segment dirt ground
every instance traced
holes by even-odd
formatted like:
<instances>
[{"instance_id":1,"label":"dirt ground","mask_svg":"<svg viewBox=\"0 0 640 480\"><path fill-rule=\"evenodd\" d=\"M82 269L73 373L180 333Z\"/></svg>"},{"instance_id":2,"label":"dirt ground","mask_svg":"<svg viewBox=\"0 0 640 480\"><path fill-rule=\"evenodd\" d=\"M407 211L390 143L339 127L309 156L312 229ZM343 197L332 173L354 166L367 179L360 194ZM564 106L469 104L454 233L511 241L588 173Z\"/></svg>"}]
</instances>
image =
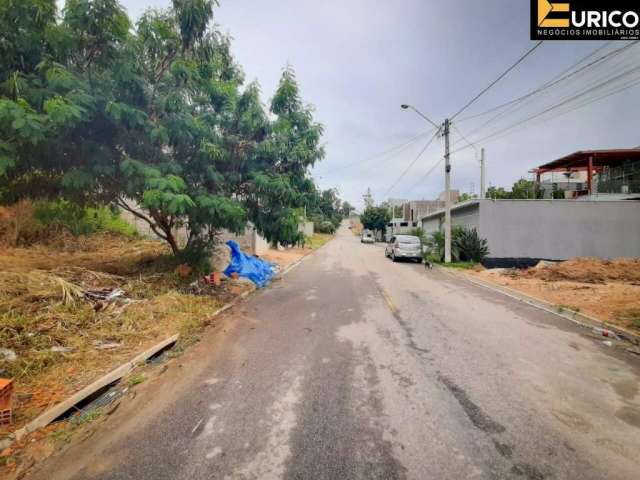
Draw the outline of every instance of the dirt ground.
<instances>
[{"instance_id":1,"label":"dirt ground","mask_svg":"<svg viewBox=\"0 0 640 480\"><path fill-rule=\"evenodd\" d=\"M266 253L262 254L260 257L270 262L278 264L283 269L299 260L316 249L320 247L330 240L334 236L327 234L320 234L316 233L308 240L304 248L286 248L282 250L276 249L271 249Z\"/></svg>"},{"instance_id":2,"label":"dirt ground","mask_svg":"<svg viewBox=\"0 0 640 480\"><path fill-rule=\"evenodd\" d=\"M312 251L310 248L293 248L289 249L281 250L272 249L260 256L260 258L279 265L283 269L299 260Z\"/></svg>"},{"instance_id":3,"label":"dirt ground","mask_svg":"<svg viewBox=\"0 0 640 480\"><path fill-rule=\"evenodd\" d=\"M640 259L617 259L610 261L591 258L578 258L559 263L542 262L535 267L523 270L507 269L477 270L467 270L467 274L513 289L556 305L557 308L577 311L621 327L640 332Z\"/></svg>"}]
</instances>

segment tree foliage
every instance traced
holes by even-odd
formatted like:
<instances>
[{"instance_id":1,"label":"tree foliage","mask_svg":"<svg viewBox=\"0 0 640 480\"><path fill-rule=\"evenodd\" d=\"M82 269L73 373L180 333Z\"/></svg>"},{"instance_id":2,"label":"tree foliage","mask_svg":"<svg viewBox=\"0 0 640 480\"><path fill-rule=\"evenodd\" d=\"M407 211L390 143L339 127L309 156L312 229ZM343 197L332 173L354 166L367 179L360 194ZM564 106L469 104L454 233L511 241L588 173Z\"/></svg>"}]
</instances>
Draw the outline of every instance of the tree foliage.
<instances>
[{"instance_id":1,"label":"tree foliage","mask_svg":"<svg viewBox=\"0 0 640 480\"><path fill-rule=\"evenodd\" d=\"M0 6L0 196L7 203L23 197L63 197L83 204L114 204L147 221L159 237L167 241L175 253L210 246L221 228L240 233L249 219L270 242L294 243L300 239L298 209L320 198L308 169L323 158L322 126L314 121L311 108L303 103L293 69L287 66L269 106L262 105L258 83L245 84L242 71L231 55L229 38L210 27L216 0L174 0L171 9L147 10L134 26L117 0L68 0L61 15L56 15L56 0L4 0ZM189 233L186 245L180 245L175 232L181 227Z\"/></svg>"},{"instance_id":2,"label":"tree foliage","mask_svg":"<svg viewBox=\"0 0 640 480\"><path fill-rule=\"evenodd\" d=\"M388 223L391 219L391 215L387 208L383 207L377 207L367 207L359 218L364 228L370 230L384 232Z\"/></svg>"},{"instance_id":3,"label":"tree foliage","mask_svg":"<svg viewBox=\"0 0 640 480\"><path fill-rule=\"evenodd\" d=\"M539 189L534 181L528 180L521 178L513 184L511 191L507 191L502 187L489 187L487 190L487 198L500 199L533 199L542 198L542 191Z\"/></svg>"}]
</instances>

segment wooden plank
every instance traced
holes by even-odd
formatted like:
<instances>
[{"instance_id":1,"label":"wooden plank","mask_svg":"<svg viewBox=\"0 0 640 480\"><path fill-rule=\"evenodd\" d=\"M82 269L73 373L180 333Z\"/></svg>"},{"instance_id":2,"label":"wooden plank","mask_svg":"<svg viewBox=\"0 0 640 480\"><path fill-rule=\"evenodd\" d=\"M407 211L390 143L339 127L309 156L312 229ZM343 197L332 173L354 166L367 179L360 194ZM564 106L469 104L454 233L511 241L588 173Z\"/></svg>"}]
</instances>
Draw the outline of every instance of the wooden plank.
<instances>
[{"instance_id":1,"label":"wooden plank","mask_svg":"<svg viewBox=\"0 0 640 480\"><path fill-rule=\"evenodd\" d=\"M178 340L180 334L176 334L156 344L147 350L139 354L131 360L113 370L65 400L49 409L20 429L15 432L16 440L20 440L23 436L47 425L78 403L102 388L120 379L137 367L139 363L145 361L156 353Z\"/></svg>"}]
</instances>

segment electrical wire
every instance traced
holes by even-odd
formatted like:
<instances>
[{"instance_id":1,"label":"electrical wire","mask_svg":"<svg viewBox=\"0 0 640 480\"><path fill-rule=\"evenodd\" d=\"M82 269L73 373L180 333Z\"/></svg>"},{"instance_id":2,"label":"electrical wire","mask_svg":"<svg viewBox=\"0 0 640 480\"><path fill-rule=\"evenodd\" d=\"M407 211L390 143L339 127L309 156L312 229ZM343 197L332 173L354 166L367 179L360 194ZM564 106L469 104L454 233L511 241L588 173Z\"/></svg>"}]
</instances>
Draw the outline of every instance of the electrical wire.
<instances>
[{"instance_id":1,"label":"electrical wire","mask_svg":"<svg viewBox=\"0 0 640 480\"><path fill-rule=\"evenodd\" d=\"M537 94L541 93L579 73L583 72L588 68L610 59L620 54L626 50L640 43L636 41L608 53L587 64L575 71L561 76L557 79L553 79L534 90L526 94L511 101L483 112L483 114L489 113L490 111L495 110L508 105L518 103L526 99L530 99ZM473 129L468 135L472 135L507 114L507 112L500 112L489 119L479 126ZM577 63L579 64L602 48L601 47ZM562 86L563 88L569 84L565 83ZM608 70L607 75L613 73ZM516 110L511 110L511 114Z\"/></svg>"},{"instance_id":2,"label":"electrical wire","mask_svg":"<svg viewBox=\"0 0 640 480\"><path fill-rule=\"evenodd\" d=\"M365 158L363 159L346 164L325 172L321 171L320 174L325 175L343 170L358 165L367 163L377 159L382 159L391 154L396 154L403 151L415 142L419 140L435 130L432 128L419 134L400 144L390 148L384 151Z\"/></svg>"},{"instance_id":3,"label":"electrical wire","mask_svg":"<svg viewBox=\"0 0 640 480\"><path fill-rule=\"evenodd\" d=\"M499 135L531 121L558 108L568 104L592 92L597 90L603 86L640 70L640 65L624 72L611 79L608 79L596 85L582 91L577 94L570 97L545 109L544 110L519 121L502 129L492 133L476 141L475 143L479 143L493 138ZM601 99L632 87L636 83L633 83L615 91L596 99L591 99L585 104L580 107L582 107ZM452 153L456 153L469 147L468 146L454 150Z\"/></svg>"},{"instance_id":4,"label":"electrical wire","mask_svg":"<svg viewBox=\"0 0 640 480\"><path fill-rule=\"evenodd\" d=\"M459 134L463 141L469 145L469 146L475 148L473 149L477 149L476 145L472 142L467 139L465 135L464 136L460 130L455 125L455 124L451 124L452 128Z\"/></svg>"},{"instance_id":5,"label":"electrical wire","mask_svg":"<svg viewBox=\"0 0 640 480\"><path fill-rule=\"evenodd\" d=\"M433 165L431 167L424 175L420 177L418 181L407 190L407 193L411 191L419 185L426 180L431 173L443 162L444 158L440 157L438 161Z\"/></svg>"},{"instance_id":6,"label":"electrical wire","mask_svg":"<svg viewBox=\"0 0 640 480\"><path fill-rule=\"evenodd\" d=\"M418 154L410 163L385 193L382 197L386 197L395 187L411 168L418 160L427 149L433 142L437 135L437 130L433 135Z\"/></svg>"},{"instance_id":7,"label":"electrical wire","mask_svg":"<svg viewBox=\"0 0 640 480\"><path fill-rule=\"evenodd\" d=\"M566 79L580 72L605 58L622 50L628 47L630 45L627 45L600 58L582 67L578 70L571 72L571 71L586 60L605 48L613 42L610 41L600 46L593 51L570 66L541 86L521 96L508 101L488 109L482 112L471 115L458 119L458 123L483 116L523 100L535 94L547 89L561 81Z\"/></svg>"},{"instance_id":8,"label":"electrical wire","mask_svg":"<svg viewBox=\"0 0 640 480\"><path fill-rule=\"evenodd\" d=\"M539 41L526 52L514 63L492 82L453 115L449 118L452 120L458 115L468 108L472 104L492 87L508 74L512 70L541 45L544 41Z\"/></svg>"}]
</instances>

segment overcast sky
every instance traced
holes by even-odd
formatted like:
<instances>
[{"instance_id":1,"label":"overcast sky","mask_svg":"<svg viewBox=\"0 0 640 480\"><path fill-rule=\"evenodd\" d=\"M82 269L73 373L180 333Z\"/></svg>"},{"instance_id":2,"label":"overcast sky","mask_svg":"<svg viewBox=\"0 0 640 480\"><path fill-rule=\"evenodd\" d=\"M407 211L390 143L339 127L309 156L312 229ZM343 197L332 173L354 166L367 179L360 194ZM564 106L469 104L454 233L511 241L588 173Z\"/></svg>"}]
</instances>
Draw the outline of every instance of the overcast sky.
<instances>
[{"instance_id":1,"label":"overcast sky","mask_svg":"<svg viewBox=\"0 0 640 480\"><path fill-rule=\"evenodd\" d=\"M369 157L399 145L431 127L413 112L401 110L399 104L411 103L438 123L461 107L536 43L529 39L529 0L487 0L483 1L401 0L385 3L368 0L222 0L213 17L220 30L233 36L233 51L249 80L258 79L266 103L273 93L284 65L294 66L305 102L315 105L316 117L325 127L326 158L314 168L314 175L322 188L338 187L342 198L361 207L363 194L369 186L377 202L390 197L413 198L434 198L444 188L442 163L422 182L416 183L442 157L443 141L438 137L392 191L388 190L430 138L426 135L395 155L366 161ZM486 147L488 184L507 187L537 165L581 149L634 147L640 144L640 131L637 119L640 96L640 85L561 116L546 116L503 137L479 145ZM459 117L482 111L535 89L604 43L585 41L546 41L510 74ZM528 103L501 122L469 136L472 141L547 107L598 78L594 76L568 83L566 90ZM479 166L473 148L452 154L452 187L479 192ZM640 46L631 48L597 73L601 76L640 61ZM121 0L134 19L147 8L169 6L170 0ZM455 123L465 136L490 116ZM604 46L603 53L624 45L620 41ZM452 142L461 141L454 130Z\"/></svg>"}]
</instances>

